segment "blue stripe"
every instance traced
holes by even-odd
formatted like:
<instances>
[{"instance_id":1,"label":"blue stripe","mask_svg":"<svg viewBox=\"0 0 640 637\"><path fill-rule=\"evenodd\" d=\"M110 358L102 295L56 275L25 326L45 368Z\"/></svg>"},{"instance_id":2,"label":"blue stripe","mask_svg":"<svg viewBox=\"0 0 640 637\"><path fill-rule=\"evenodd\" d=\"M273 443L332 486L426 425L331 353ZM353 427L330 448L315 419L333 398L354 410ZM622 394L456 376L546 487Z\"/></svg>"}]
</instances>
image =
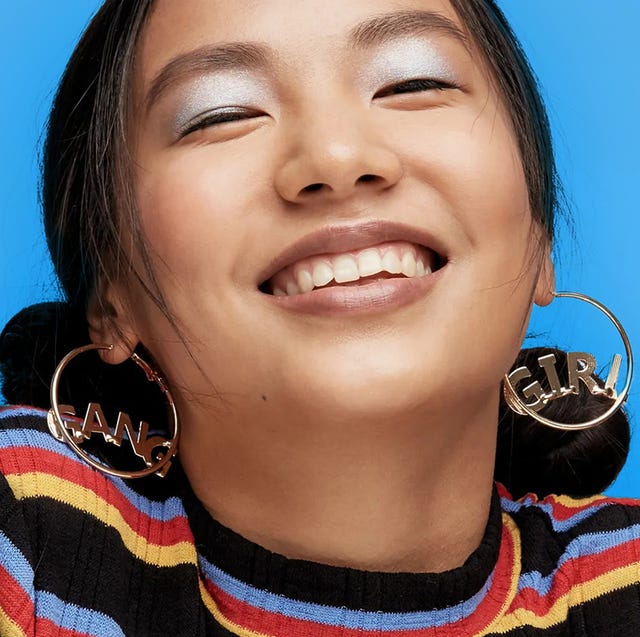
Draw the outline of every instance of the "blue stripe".
<instances>
[{"instance_id":1,"label":"blue stripe","mask_svg":"<svg viewBox=\"0 0 640 637\"><path fill-rule=\"evenodd\" d=\"M34 596L34 587L33 589L34 573L33 568L25 556L5 534L4 532L0 531L0 563L24 590L29 597L33 600Z\"/></svg>"},{"instance_id":2,"label":"blue stripe","mask_svg":"<svg viewBox=\"0 0 640 637\"><path fill-rule=\"evenodd\" d=\"M536 571L527 572L522 575L518 586L518 592L528 588L536 591L539 595L544 596L548 594L559 569L569 560L585 556L592 556L632 541L640 539L640 524L616 531L585 534L573 540L567 547L566 551L562 556L553 572L543 577L540 572Z\"/></svg>"},{"instance_id":3,"label":"blue stripe","mask_svg":"<svg viewBox=\"0 0 640 637\"><path fill-rule=\"evenodd\" d=\"M15 417L33 416L46 418L47 411L39 408L25 407L4 406L0 408L0 420Z\"/></svg>"},{"instance_id":4,"label":"blue stripe","mask_svg":"<svg viewBox=\"0 0 640 637\"><path fill-rule=\"evenodd\" d=\"M229 575L200 556L200 565L206 576L217 586L230 596L253 607L272 613L299 620L305 620L325 625L350 629L392 631L396 630L414 630L435 627L440 627L457 622L473 614L491 587L493 579L493 573L489 578L481 590L469 599L459 604L441 609L403 613L375 612L334 607L291 599L263 590L257 589Z\"/></svg>"},{"instance_id":5,"label":"blue stripe","mask_svg":"<svg viewBox=\"0 0 640 637\"><path fill-rule=\"evenodd\" d=\"M65 602L50 592L37 591L36 612L37 617L50 620L57 626L62 628L80 633L85 633L93 637L126 637L121 627L110 617L98 611L82 608L74 604Z\"/></svg>"},{"instance_id":6,"label":"blue stripe","mask_svg":"<svg viewBox=\"0 0 640 637\"><path fill-rule=\"evenodd\" d=\"M606 500L586 505L582 508L578 508L570 517L564 520L560 520L554 517L553 508L553 504L540 502L527 498L519 502L515 502L506 498L501 498L501 502L502 510L509 513L519 513L526 509L535 509L540 510L546 513L555 532L563 532L569 530L593 515L603 508L615 504L610 500Z\"/></svg>"},{"instance_id":7,"label":"blue stripe","mask_svg":"<svg viewBox=\"0 0 640 637\"><path fill-rule=\"evenodd\" d=\"M46 450L57 454L88 469L93 470L78 457L73 450L63 443L58 441L49 434L33 429L0 429L0 450L21 446ZM119 492L140 512L156 520L167 522L180 517L187 517L181 501L178 497L173 496L164 501L156 502L139 494L129 487L122 479L116 477L104 476L111 481ZM42 412L37 412L37 415L44 417ZM5 415L0 411L0 420Z\"/></svg>"}]
</instances>

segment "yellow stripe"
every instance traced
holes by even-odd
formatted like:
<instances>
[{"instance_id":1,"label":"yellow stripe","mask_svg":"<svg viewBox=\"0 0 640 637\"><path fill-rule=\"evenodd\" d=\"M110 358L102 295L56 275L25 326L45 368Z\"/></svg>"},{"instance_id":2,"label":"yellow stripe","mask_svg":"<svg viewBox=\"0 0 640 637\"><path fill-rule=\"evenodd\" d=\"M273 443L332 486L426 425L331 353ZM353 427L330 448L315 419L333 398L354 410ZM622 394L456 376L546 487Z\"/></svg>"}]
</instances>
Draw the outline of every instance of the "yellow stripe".
<instances>
[{"instance_id":1,"label":"yellow stripe","mask_svg":"<svg viewBox=\"0 0 640 637\"><path fill-rule=\"evenodd\" d=\"M547 628L565 621L570 608L593 600L619 589L632 585L640 583L640 564L631 564L611 571L601 575L585 583L574 586L567 593L556 600L545 615L540 616L527 609L516 609L511 613L505 616L492 632L505 633L519 626L530 626L538 628Z\"/></svg>"},{"instance_id":2,"label":"yellow stripe","mask_svg":"<svg viewBox=\"0 0 640 637\"><path fill-rule=\"evenodd\" d=\"M564 495L555 495L550 498L560 504L568 508L585 508L599 501L606 500L606 496L601 495L591 496L593 497L579 499Z\"/></svg>"},{"instance_id":3,"label":"yellow stripe","mask_svg":"<svg viewBox=\"0 0 640 637\"><path fill-rule=\"evenodd\" d=\"M507 529L511 536L513 547L512 563L510 567L511 574L511 579L508 594L499 612L496 617L486 628L475 636L478 637L495 632L495 628L500 625L504 615L510 607L516 595L521 573L521 540L519 528L510 515L503 512L502 517L503 526Z\"/></svg>"},{"instance_id":4,"label":"yellow stripe","mask_svg":"<svg viewBox=\"0 0 640 637\"><path fill-rule=\"evenodd\" d=\"M227 619L222 613L202 582L202 580L199 580L200 592L202 600L209 611L217 622L233 634L242 637L275 637L264 633L259 633L242 627Z\"/></svg>"},{"instance_id":5,"label":"yellow stripe","mask_svg":"<svg viewBox=\"0 0 640 637\"><path fill-rule=\"evenodd\" d=\"M536 505L545 502L559 504L567 508L573 508L584 509L600 501L608 500L607 496L599 494L594 496L582 498L575 498L565 495L556 495L556 494L548 496L543 499L539 499L534 495L528 494L517 500L517 502L527 504L532 500Z\"/></svg>"},{"instance_id":6,"label":"yellow stripe","mask_svg":"<svg viewBox=\"0 0 640 637\"><path fill-rule=\"evenodd\" d=\"M0 634L4 637L27 637L27 634L20 628L16 622L9 617L0 605Z\"/></svg>"},{"instance_id":7,"label":"yellow stripe","mask_svg":"<svg viewBox=\"0 0 640 637\"><path fill-rule=\"evenodd\" d=\"M149 542L145 537L137 533L126 521L118 509L99 496L93 491L47 473L35 472L20 474L8 474L6 478L17 498L24 499L39 497L47 497L75 508L94 517L118 532L126 548L136 557L145 562L158 567L169 567L181 564L197 564L197 557L194 544L184 541L169 546L165 546Z\"/></svg>"}]
</instances>

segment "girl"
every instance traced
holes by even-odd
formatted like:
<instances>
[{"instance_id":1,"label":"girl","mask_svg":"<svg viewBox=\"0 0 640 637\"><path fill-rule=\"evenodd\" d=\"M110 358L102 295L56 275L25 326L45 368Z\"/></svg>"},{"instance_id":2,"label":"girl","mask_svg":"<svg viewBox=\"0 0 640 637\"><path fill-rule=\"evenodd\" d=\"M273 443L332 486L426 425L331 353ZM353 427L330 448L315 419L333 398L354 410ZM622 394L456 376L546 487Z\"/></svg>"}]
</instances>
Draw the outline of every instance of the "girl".
<instances>
[{"instance_id":1,"label":"girl","mask_svg":"<svg viewBox=\"0 0 640 637\"><path fill-rule=\"evenodd\" d=\"M52 111L44 155L43 200L48 245L68 302L26 309L5 328L0 348L7 399L22 406L1 411L0 624L2 634L163 635L630 635L640 630L640 509L635 502L548 495L594 496L616 476L628 449L628 424L620 411L595 432L554 435L501 403L503 375L552 354L559 378L583 374L561 399L544 398L544 416L579 423L612 401L585 363L563 369L561 352L519 352L532 306L550 304L555 290L550 250L553 237L556 177L545 111L518 43L492 0L271 0L240 9L233 0L108 0L86 31L67 67ZM130 451L139 456L135 475L158 473L137 481L122 468ZM50 401L48 384L57 363L70 352L55 376ZM162 390L153 395L139 365ZM103 359L77 348L91 342Z\"/></svg>"}]
</instances>

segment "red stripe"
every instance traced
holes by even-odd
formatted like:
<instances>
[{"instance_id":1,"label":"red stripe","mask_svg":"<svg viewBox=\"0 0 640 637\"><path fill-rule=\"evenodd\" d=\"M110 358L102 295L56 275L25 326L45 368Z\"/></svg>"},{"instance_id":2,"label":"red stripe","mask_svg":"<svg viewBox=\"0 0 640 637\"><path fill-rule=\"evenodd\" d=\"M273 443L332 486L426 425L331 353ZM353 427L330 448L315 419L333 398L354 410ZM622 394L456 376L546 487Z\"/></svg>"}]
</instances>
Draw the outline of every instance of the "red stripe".
<instances>
[{"instance_id":1,"label":"red stripe","mask_svg":"<svg viewBox=\"0 0 640 637\"><path fill-rule=\"evenodd\" d=\"M48 618L37 617L35 625L36 629L35 634L38 637L96 637L96 635L65 628L60 626Z\"/></svg>"},{"instance_id":2,"label":"red stripe","mask_svg":"<svg viewBox=\"0 0 640 637\"><path fill-rule=\"evenodd\" d=\"M575 516L591 509L597 509L604 506L617 505L627 506L638 508L640 503L637 499L625 498L608 498L606 497L598 498L590 502L578 499L574 500L576 506L568 506L559 501L559 496L555 495L549 495L540 501L535 494L529 493L518 500L525 507L531 506L536 507L544 504L551 507L551 515L554 520L561 521L565 521ZM504 485L497 483L496 484L500 497L513 501L513 499L511 495Z\"/></svg>"},{"instance_id":3,"label":"red stripe","mask_svg":"<svg viewBox=\"0 0 640 637\"><path fill-rule=\"evenodd\" d=\"M40 634L34 631L34 604L32 599L27 592L13 577L4 566L0 564L0 606L7 616L19 626L27 635L32 634Z\"/></svg>"},{"instance_id":4,"label":"red stripe","mask_svg":"<svg viewBox=\"0 0 640 637\"><path fill-rule=\"evenodd\" d=\"M508 529L503 528L503 540L499 557L494 574L494 580L491 587L476 610L468 617L442 626L408 630L393 630L387 631L354 629L317 623L312 621L292 618L279 613L263 610L231 596L207 579L206 586L222 614L230 621L246 629L267 634L285 634L289 637L307 637L312 634L316 637L432 637L441 636L444 631L454 631L461 635L472 635L479 632L490 624L504 607L512 585L514 550L513 539Z\"/></svg>"},{"instance_id":5,"label":"red stripe","mask_svg":"<svg viewBox=\"0 0 640 637\"><path fill-rule=\"evenodd\" d=\"M63 628L48 618L34 617L35 610L33 600L25 590L1 564L0 567L0 607L11 620L16 623L25 634L40 637L95 637L95 635Z\"/></svg>"},{"instance_id":6,"label":"red stripe","mask_svg":"<svg viewBox=\"0 0 640 637\"><path fill-rule=\"evenodd\" d=\"M638 577L640 581L640 540L633 540L594 555L585 555L568 560L555 572L552 585L547 595L542 595L532 588L526 588L521 591L514 606L529 610L539 616L545 615L550 607L561 597L569 592L573 587L587 583L592 580L616 569L634 564L638 564Z\"/></svg>"},{"instance_id":7,"label":"red stripe","mask_svg":"<svg viewBox=\"0 0 640 637\"><path fill-rule=\"evenodd\" d=\"M568 506L558 501L555 496L548 496L538 503L551 506L551 515L553 519L561 522L566 521L577 515L589 510L601 508L613 503L606 499L598 499L589 503L585 502L581 503L576 502L576 506Z\"/></svg>"},{"instance_id":8,"label":"red stripe","mask_svg":"<svg viewBox=\"0 0 640 637\"><path fill-rule=\"evenodd\" d=\"M532 507L538 507L543 504L551 507L551 516L554 520L565 521L576 515L592 508L623 501L618 501L601 498L589 503L585 501L576 500L576 506L568 506L559 502L556 495L550 495L541 500L533 493L528 493L516 501L516 504L521 504L523 508ZM496 483L499 496L513 502L513 498L505 486L499 483Z\"/></svg>"},{"instance_id":9,"label":"red stripe","mask_svg":"<svg viewBox=\"0 0 640 637\"><path fill-rule=\"evenodd\" d=\"M39 472L60 478L87 489L117 509L132 529L151 543L163 546L169 546L182 542L193 542L193 538L186 515L182 515L167 521L157 520L142 512L118 490L109 478L94 470L84 463L45 449L22 446L0 450L0 466L5 475ZM90 515L91 509L85 509Z\"/></svg>"}]
</instances>

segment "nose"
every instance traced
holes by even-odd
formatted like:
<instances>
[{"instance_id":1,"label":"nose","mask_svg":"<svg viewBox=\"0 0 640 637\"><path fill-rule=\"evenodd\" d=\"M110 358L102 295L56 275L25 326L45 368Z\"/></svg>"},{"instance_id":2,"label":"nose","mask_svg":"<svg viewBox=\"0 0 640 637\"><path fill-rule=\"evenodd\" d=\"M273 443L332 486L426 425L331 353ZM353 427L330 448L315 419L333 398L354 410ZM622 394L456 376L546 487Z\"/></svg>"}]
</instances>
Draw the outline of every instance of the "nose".
<instances>
[{"instance_id":1,"label":"nose","mask_svg":"<svg viewBox=\"0 0 640 637\"><path fill-rule=\"evenodd\" d=\"M275 178L276 189L282 198L293 203L302 203L321 200L336 201L348 198L364 190L377 191L388 189L398 182L403 171L399 156L382 140L382 136L369 119L367 112L339 111L334 103L331 109L321 114L318 109L299 120L293 130L287 132L288 140L284 157L277 170Z\"/></svg>"}]
</instances>

